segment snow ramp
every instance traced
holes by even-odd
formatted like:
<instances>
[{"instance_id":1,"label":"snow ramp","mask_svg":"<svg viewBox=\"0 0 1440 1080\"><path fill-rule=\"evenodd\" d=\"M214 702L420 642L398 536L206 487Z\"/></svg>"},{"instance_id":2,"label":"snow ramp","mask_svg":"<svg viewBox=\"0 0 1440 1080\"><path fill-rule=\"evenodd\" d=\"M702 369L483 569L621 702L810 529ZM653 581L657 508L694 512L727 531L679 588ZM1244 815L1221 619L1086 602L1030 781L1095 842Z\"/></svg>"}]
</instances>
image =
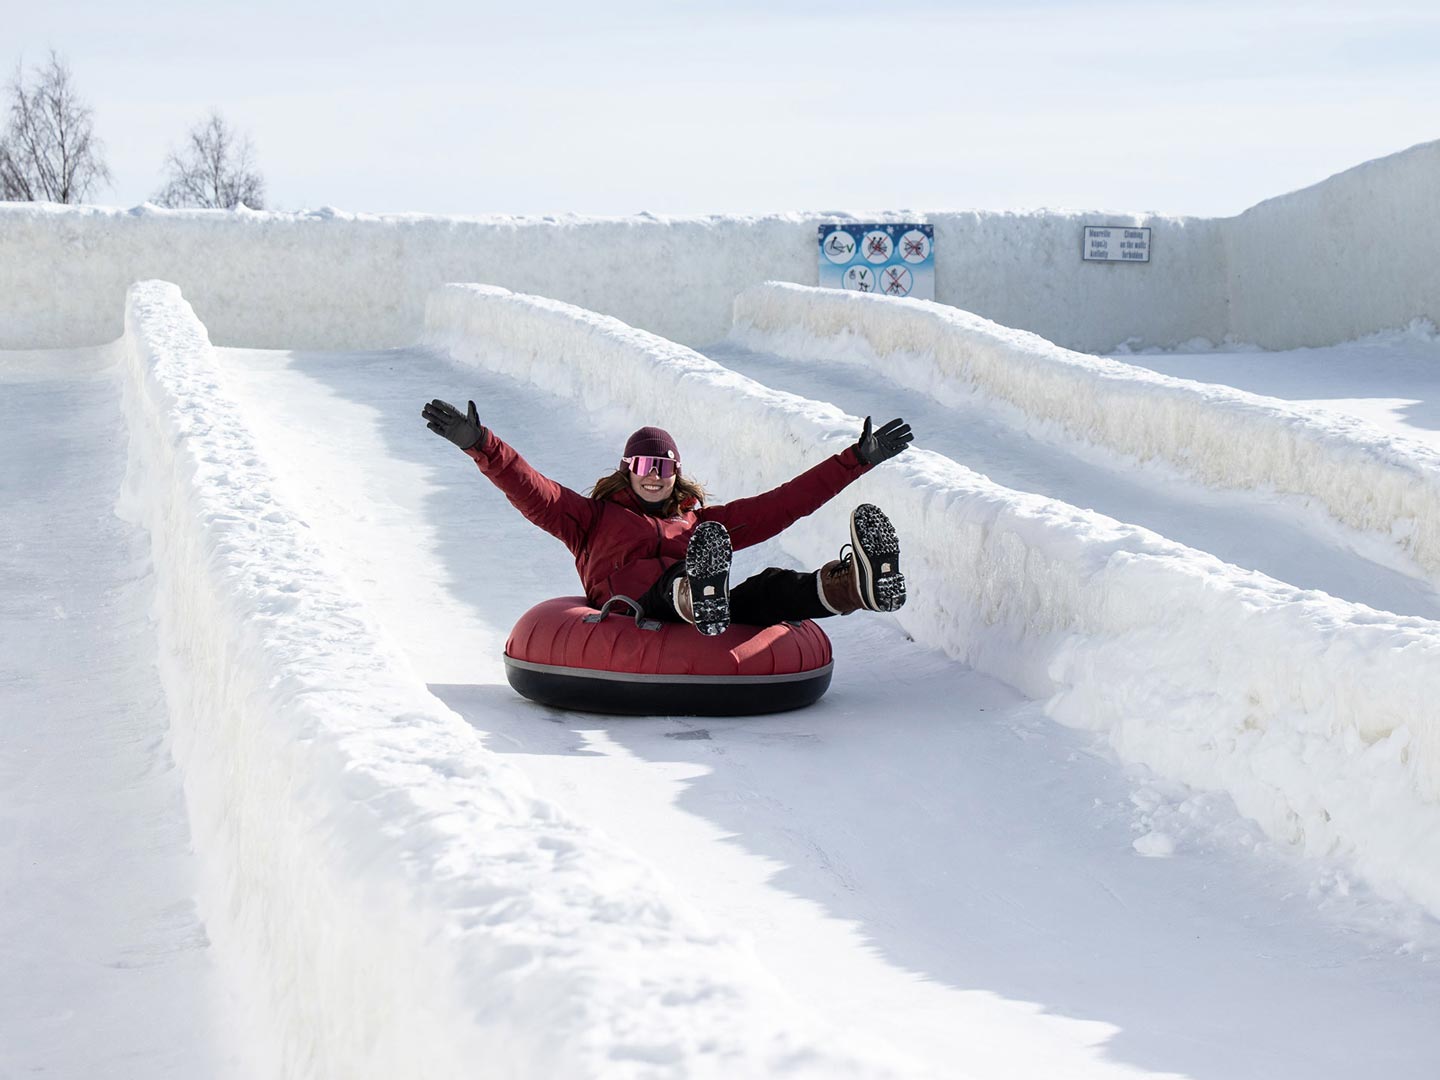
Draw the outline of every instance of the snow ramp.
<instances>
[{"instance_id":1,"label":"snow ramp","mask_svg":"<svg viewBox=\"0 0 1440 1080\"><path fill-rule=\"evenodd\" d=\"M127 408L131 438L127 504L152 537L163 676L196 844L205 871L199 906L218 956L234 970L268 1076L923 1076L900 1047L892 1053L826 1022L779 984L742 938L718 930L635 854L536 792L526 774L480 745L471 728L432 694L280 489L201 324L174 286L150 281L131 288L126 306ZM1437 912L1436 736L1428 721L1440 627L1302 592L1110 519L1000 487L945 458L918 448L861 481L854 496L884 504L903 532L917 589L900 620L910 635L1025 691L1063 722L1105 733L1121 757L1207 790L1227 792L1273 835L1312 852L1345 855L1382 891L1415 898ZM483 286L444 286L429 298L425 343L457 364L507 376L579 404L625 414L658 395L698 453L727 465L734 488L762 490L813 462L817 447L851 443L860 420L832 406L769 389L676 344L566 304ZM845 508L834 506L787 532L787 549L806 562L831 557Z\"/></svg>"},{"instance_id":2,"label":"snow ramp","mask_svg":"<svg viewBox=\"0 0 1440 1080\"><path fill-rule=\"evenodd\" d=\"M857 482L854 497L883 505L905 538L907 562L917 586L899 620L914 637L1045 702L1051 715L1067 724L1103 732L1121 757L1198 788L1225 792L1271 835L1313 854L1343 854L1384 894L1410 897L1440 915L1440 731L1429 704L1440 691L1440 623L1396 616L1296 588L1095 513L1001 487L946 458L917 448ZM569 305L478 285L451 285L431 294L426 340L455 359L519 378L580 402L620 406L654 397L664 401L674 426L728 467L739 490L766 490L801 471L819 443L838 450L852 441L861 419L755 382L679 345ZM832 504L786 531L786 547L807 562L831 557L829 538L843 534L844 507ZM766 294L845 305L848 295L783 287Z\"/></svg>"},{"instance_id":3,"label":"snow ramp","mask_svg":"<svg viewBox=\"0 0 1440 1080\"><path fill-rule=\"evenodd\" d=\"M274 481L225 386L205 330L173 284L145 281L128 292L125 337L131 453L127 483L133 513L148 527L154 548L162 672L198 850L206 870L199 903L218 956L238 970L249 1030L267 1033L259 1076L689 1076L885 1077L891 1068L858 1052L779 989L748 949L672 896L648 866L534 793L523 774L480 747L463 721L431 695L308 536L304 521L275 498Z\"/></svg>"}]
</instances>

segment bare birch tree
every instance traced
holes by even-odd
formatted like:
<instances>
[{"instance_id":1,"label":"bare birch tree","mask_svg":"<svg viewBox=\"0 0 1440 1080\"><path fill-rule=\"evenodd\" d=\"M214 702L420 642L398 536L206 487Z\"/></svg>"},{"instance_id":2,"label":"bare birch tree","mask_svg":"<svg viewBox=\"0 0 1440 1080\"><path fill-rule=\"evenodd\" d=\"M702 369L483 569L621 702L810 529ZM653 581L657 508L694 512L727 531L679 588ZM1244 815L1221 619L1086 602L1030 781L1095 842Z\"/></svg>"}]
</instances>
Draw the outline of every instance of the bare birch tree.
<instances>
[{"instance_id":1,"label":"bare birch tree","mask_svg":"<svg viewBox=\"0 0 1440 1080\"><path fill-rule=\"evenodd\" d=\"M191 130L182 149L170 153L167 159L168 179L166 185L155 197L156 204L167 207L195 207L232 209L241 204L253 209L263 209L264 181L255 168L253 146L248 136L238 133L213 109L209 116Z\"/></svg>"},{"instance_id":2,"label":"bare birch tree","mask_svg":"<svg viewBox=\"0 0 1440 1080\"><path fill-rule=\"evenodd\" d=\"M48 63L39 69L34 86L28 86L20 64L8 88L8 126L0 140L0 199L19 201L45 201L68 204L82 201L97 185L108 183L112 177L104 161L102 143L93 136L92 110L78 99L67 64L52 50Z\"/></svg>"}]
</instances>

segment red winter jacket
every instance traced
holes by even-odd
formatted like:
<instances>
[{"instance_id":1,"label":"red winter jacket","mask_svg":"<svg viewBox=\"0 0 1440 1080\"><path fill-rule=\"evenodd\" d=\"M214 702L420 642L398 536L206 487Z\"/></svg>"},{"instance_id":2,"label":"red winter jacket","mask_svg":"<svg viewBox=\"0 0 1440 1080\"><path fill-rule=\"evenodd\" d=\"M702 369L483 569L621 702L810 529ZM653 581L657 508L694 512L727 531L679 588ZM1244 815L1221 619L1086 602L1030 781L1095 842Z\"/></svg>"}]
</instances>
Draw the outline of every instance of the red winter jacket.
<instances>
[{"instance_id":1,"label":"red winter jacket","mask_svg":"<svg viewBox=\"0 0 1440 1080\"><path fill-rule=\"evenodd\" d=\"M689 510L667 520L646 513L628 488L607 501L586 497L540 474L494 433L489 431L480 445L465 452L528 520L563 541L574 555L588 602L597 606L616 594L639 598L671 567L685 558L689 536L699 522L711 519L725 524L735 549L743 549L771 538L802 517L813 512L868 470L849 447L769 492L720 505Z\"/></svg>"}]
</instances>

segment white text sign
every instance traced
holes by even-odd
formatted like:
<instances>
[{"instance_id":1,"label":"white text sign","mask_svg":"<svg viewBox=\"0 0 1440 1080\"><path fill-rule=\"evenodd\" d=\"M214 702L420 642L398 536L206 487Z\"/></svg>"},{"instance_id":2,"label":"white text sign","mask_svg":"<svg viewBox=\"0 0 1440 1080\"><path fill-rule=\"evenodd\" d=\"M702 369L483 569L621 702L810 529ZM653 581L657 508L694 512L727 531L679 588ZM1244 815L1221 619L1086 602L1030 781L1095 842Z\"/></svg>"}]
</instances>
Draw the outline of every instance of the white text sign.
<instances>
[{"instance_id":1,"label":"white text sign","mask_svg":"<svg viewBox=\"0 0 1440 1080\"><path fill-rule=\"evenodd\" d=\"M1082 253L1084 261L1098 261L1149 262L1151 228L1115 226L1085 226Z\"/></svg>"}]
</instances>

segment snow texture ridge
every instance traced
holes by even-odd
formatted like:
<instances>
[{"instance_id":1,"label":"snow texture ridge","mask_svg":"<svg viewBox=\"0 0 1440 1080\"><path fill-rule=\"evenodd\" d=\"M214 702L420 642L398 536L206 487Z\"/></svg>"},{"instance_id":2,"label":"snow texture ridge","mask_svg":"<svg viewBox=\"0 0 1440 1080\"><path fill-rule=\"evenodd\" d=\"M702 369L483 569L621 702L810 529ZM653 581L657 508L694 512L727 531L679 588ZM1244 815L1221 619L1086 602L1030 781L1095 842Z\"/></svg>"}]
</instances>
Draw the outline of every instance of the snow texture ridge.
<instances>
[{"instance_id":1,"label":"snow texture ridge","mask_svg":"<svg viewBox=\"0 0 1440 1080\"><path fill-rule=\"evenodd\" d=\"M782 993L746 946L714 931L636 857L537 797L524 774L483 748L470 727L433 697L327 564L299 516L274 498L275 480L227 391L205 329L174 285L150 280L130 289L126 309L126 410L132 434L124 511L152 535L163 681L176 727L173 738L205 881L200 901L218 960L246 990L244 1028L253 1034L262 1076L875 1077L894 1072L846 1051L846 1043Z\"/></svg>"},{"instance_id":2,"label":"snow texture ridge","mask_svg":"<svg viewBox=\"0 0 1440 1080\"><path fill-rule=\"evenodd\" d=\"M1271 835L1312 853L1345 856L1385 895L1410 897L1440 915L1440 727L1431 704L1440 693L1440 624L1395 616L1289 586L1095 513L1005 489L937 454L916 448L859 480L844 496L785 532L788 551L813 565L832 557L854 504L874 501L892 518L902 539L911 600L897 616L912 636L1046 701L1052 717L1104 733L1121 756L1196 787L1226 792ZM594 409L620 410L639 425L663 415L668 429L681 435L687 461L725 476L738 495L771 488L855 440L861 421L833 407L764 387L683 347L569 305L485 286L454 285L435 291L428 306L426 342L456 361L517 377ZM901 339L918 353L926 338Z\"/></svg>"},{"instance_id":3,"label":"snow texture ridge","mask_svg":"<svg viewBox=\"0 0 1440 1080\"><path fill-rule=\"evenodd\" d=\"M1055 424L1071 436L1146 461L1158 459L1208 485L1225 488L1263 489L1313 498L1344 524L1389 536L1430 575L1440 578L1440 454L1422 442L1401 438L1367 424L1226 387L1162 375L1118 361L1071 352L1030 333L1001 326L970 313L931 303L769 282L736 298L734 339L750 347L789 356L849 360L882 366L888 376L943 401L975 392L1015 406L1034 419Z\"/></svg>"}]
</instances>

